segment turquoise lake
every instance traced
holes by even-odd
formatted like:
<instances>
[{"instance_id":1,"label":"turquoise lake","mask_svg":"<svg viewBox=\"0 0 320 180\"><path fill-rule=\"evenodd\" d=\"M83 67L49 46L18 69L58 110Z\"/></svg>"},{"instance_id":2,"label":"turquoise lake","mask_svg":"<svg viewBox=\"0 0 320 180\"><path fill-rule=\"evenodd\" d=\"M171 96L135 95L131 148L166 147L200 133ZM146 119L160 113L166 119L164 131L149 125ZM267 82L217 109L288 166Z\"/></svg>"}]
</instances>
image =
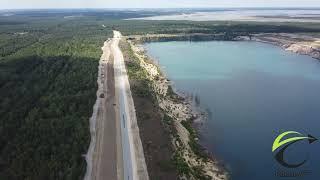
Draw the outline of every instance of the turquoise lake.
<instances>
[{"instance_id":1,"label":"turquoise lake","mask_svg":"<svg viewBox=\"0 0 320 180\"><path fill-rule=\"evenodd\" d=\"M300 132L305 135L309 134L320 139L320 61L304 56L289 52L272 45L256 42L209 41L210 42L160 42L148 43L144 45L150 57L156 59L173 84L175 89L198 97L200 108L208 112L208 119L199 127L200 137L200 143L231 172L232 179L239 180L303 179L310 180L320 179L320 141L309 144L307 140L296 143L288 148L284 157L285 161L292 164L307 160L305 164L297 168L286 168L277 162L271 149L274 139L282 132L291 130ZM299 177L286 178L278 176L274 173L279 172L296 172L309 171L306 175Z\"/></svg>"}]
</instances>

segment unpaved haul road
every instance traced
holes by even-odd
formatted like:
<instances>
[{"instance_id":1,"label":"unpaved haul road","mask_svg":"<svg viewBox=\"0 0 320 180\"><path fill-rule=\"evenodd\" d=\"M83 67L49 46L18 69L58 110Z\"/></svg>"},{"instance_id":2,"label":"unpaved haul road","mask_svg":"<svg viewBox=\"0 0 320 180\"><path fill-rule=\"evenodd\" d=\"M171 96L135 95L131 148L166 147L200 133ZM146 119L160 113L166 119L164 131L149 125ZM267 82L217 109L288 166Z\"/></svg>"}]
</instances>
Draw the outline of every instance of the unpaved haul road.
<instances>
[{"instance_id":1,"label":"unpaved haul road","mask_svg":"<svg viewBox=\"0 0 320 180\"><path fill-rule=\"evenodd\" d=\"M131 94L130 87L124 62L123 55L119 47L119 42L121 38L121 33L115 30L113 39L105 42L102 48L103 53L99 62L98 84L97 99L93 109L93 113L90 122L91 142L86 157L87 165L87 169L84 180L149 180L141 141L140 139L133 100Z\"/></svg>"},{"instance_id":2,"label":"unpaved haul road","mask_svg":"<svg viewBox=\"0 0 320 180\"><path fill-rule=\"evenodd\" d=\"M99 62L98 87L96 103L93 110L93 114L90 120L91 141L87 156L87 170L84 180L109 180L123 179L122 156L122 150L120 136L120 124L116 117L116 106L115 108L116 101L115 90L114 73L112 51L111 53L110 45L112 41L107 40L102 48L103 53Z\"/></svg>"}]
</instances>

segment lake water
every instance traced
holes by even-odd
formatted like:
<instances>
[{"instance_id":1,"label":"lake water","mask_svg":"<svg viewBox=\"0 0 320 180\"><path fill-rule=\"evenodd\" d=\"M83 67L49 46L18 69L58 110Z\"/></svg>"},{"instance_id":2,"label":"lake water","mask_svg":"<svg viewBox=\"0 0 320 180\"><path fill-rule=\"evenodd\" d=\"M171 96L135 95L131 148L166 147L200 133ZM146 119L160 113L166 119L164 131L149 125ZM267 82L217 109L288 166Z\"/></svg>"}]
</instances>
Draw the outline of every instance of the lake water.
<instances>
[{"instance_id":1,"label":"lake water","mask_svg":"<svg viewBox=\"0 0 320 180\"><path fill-rule=\"evenodd\" d=\"M170 80L174 81L174 87L178 90L198 96L200 101L200 107L208 112L209 116L200 128L201 142L209 151L225 165L232 175L232 179L239 180L303 179L310 180L320 179L320 141L310 144L305 140L290 146L285 155L286 162L297 163L307 159L306 163L298 168L287 168L280 165L275 159L271 149L274 140L281 132L292 130L300 132L305 135L310 134L316 137L320 137L320 62L309 57L295 54L271 45L255 42L238 42L212 41L210 42L158 42L145 44L148 54L153 58L157 59ZM300 172L306 170L312 173L298 178L281 178L275 175L275 171L288 172Z\"/></svg>"}]
</instances>

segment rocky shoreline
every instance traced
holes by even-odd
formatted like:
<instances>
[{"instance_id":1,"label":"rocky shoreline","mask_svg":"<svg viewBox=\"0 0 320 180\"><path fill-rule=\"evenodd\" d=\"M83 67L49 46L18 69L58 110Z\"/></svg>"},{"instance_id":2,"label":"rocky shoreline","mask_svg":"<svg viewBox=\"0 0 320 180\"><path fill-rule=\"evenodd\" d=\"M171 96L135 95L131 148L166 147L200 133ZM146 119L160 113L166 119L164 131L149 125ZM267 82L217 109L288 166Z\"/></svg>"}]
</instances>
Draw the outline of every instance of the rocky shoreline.
<instances>
[{"instance_id":1,"label":"rocky shoreline","mask_svg":"<svg viewBox=\"0 0 320 180\"><path fill-rule=\"evenodd\" d=\"M274 34L276 33L266 33L264 34L256 34L251 37L251 40L254 41L272 44L280 47L287 51L289 51L302 55L307 55L313 58L320 60L320 39L314 36L307 35L303 34L296 34L280 33ZM244 37L244 40L248 40L248 37ZM238 39L243 40L241 37Z\"/></svg>"},{"instance_id":2,"label":"rocky shoreline","mask_svg":"<svg viewBox=\"0 0 320 180\"><path fill-rule=\"evenodd\" d=\"M172 121L169 123L174 129L171 134L172 144L175 150L174 158L177 160L183 161L188 167L189 172L181 175L181 179L208 179L225 180L230 178L226 170L214 159L204 152L204 150L198 143L197 131L193 128L192 123L197 119L203 117L203 113L194 109L192 103L189 98L181 94L178 95L172 88L171 83L165 76L157 65L155 65L151 59L146 55L144 50L141 45L137 45L135 41L128 40L128 41L135 56L140 60L140 66L146 70L148 78L152 82L152 87L160 107Z\"/></svg>"}]
</instances>

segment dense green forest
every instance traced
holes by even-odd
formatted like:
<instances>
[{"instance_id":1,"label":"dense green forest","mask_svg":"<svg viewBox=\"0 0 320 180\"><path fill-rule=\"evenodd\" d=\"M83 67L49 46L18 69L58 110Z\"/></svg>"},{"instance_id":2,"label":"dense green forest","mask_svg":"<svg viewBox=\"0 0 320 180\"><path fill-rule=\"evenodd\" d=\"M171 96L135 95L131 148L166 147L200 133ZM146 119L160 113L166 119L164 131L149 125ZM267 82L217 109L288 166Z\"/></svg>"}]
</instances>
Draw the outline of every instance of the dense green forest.
<instances>
[{"instance_id":1,"label":"dense green forest","mask_svg":"<svg viewBox=\"0 0 320 180\"><path fill-rule=\"evenodd\" d=\"M89 118L92 113L92 107L96 98L96 82L98 61L101 53L100 47L105 39L111 35L111 29L92 28L87 22L57 21L47 21L40 22L27 21L26 24L2 25L0 37L1 52L0 71L0 171L0 180L29 179L79 179L83 176L86 167L85 160L83 156L86 152L90 141L89 126Z\"/></svg>"},{"instance_id":2,"label":"dense green forest","mask_svg":"<svg viewBox=\"0 0 320 180\"><path fill-rule=\"evenodd\" d=\"M85 171L85 160L83 156L87 150L90 138L89 125L89 118L92 112L92 107L96 98L96 81L99 59L103 42L112 35L112 28L118 29L124 34L163 33L234 33L238 34L264 32L318 32L320 29L318 24L308 23L282 23L272 24L256 23L214 22L164 21L132 21L120 20L124 18L139 17L148 14L156 15L161 13L147 11L142 13L128 11L124 12L99 10L100 11L71 11L54 10L50 11L20 11L11 16L4 16L0 14L0 125L0 180L26 179L31 180L56 179L81 179Z\"/></svg>"}]
</instances>

